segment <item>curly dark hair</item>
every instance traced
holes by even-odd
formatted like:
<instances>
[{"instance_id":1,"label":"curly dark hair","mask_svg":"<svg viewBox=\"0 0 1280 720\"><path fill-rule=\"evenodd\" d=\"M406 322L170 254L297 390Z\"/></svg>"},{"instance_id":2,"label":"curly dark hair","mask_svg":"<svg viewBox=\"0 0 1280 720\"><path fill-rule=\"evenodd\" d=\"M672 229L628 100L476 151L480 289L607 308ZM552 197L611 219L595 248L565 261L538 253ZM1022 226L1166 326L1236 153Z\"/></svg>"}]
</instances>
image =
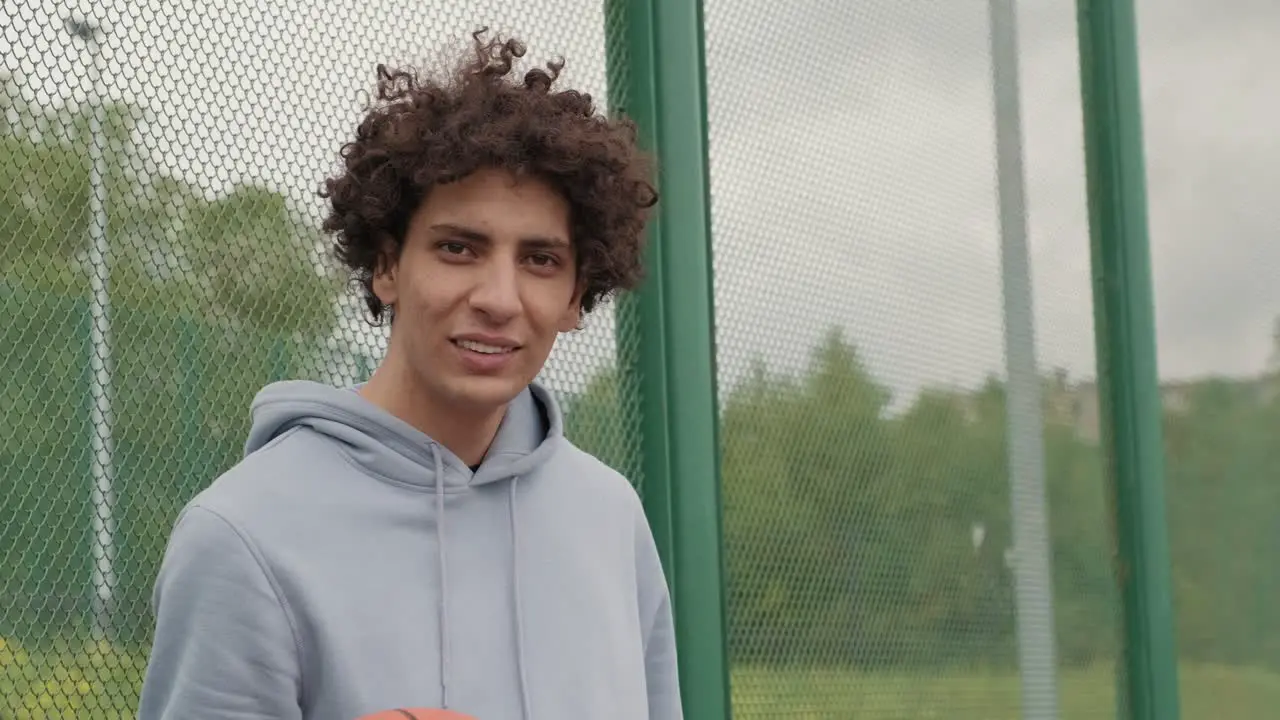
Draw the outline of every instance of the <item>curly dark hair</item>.
<instances>
[{"instance_id":1,"label":"curly dark hair","mask_svg":"<svg viewBox=\"0 0 1280 720\"><path fill-rule=\"evenodd\" d=\"M584 313L589 313L601 299L619 290L633 289L642 279L645 225L659 195L652 181L653 159L636 145L636 128L629 119L598 116L591 95L573 90L551 90L564 65L563 59L529 70L518 80L512 72L515 60L525 55L525 45L516 39L486 38L487 27L472 33L474 54L443 78L424 77L415 71L378 66L377 98L358 127L356 138L341 148L342 173L326 180L320 194L332 204L322 229L334 235L333 251L358 283L374 323L380 321L386 309L372 290L372 278L385 262L393 261L402 250L409 221L434 185L458 180L482 168L498 168L539 177L561 192L571 207L571 232Z\"/></svg>"}]
</instances>

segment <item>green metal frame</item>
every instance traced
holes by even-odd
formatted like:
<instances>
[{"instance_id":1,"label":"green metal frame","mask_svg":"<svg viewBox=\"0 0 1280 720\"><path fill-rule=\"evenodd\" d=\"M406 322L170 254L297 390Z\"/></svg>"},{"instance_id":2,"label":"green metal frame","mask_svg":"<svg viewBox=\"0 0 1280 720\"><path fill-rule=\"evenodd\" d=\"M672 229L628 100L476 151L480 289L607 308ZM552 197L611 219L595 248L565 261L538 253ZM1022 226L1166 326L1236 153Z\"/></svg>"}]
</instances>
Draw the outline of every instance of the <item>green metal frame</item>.
<instances>
[{"instance_id":1,"label":"green metal frame","mask_svg":"<svg viewBox=\"0 0 1280 720\"><path fill-rule=\"evenodd\" d=\"M1141 103L1135 15L1133 0L1077 0L1097 349L1102 428L1117 551L1117 580L1121 589L1125 638L1123 674L1120 684L1122 714L1137 720L1177 720L1179 713L1177 665L1164 486L1164 454L1148 236Z\"/></svg>"},{"instance_id":2,"label":"green metal frame","mask_svg":"<svg viewBox=\"0 0 1280 720\"><path fill-rule=\"evenodd\" d=\"M670 468L670 448L666 418L667 380L666 339L660 330L663 323L663 295L656 275L662 271L662 217L649 226L646 265L650 282L639 292L618 298L616 329L620 393L638 412L638 417L625 417L629 430L640 436L640 487L648 518L670 582L674 587L671 559L674 542L669 480ZM648 148L656 147L656 103L653 68L652 13L648 8L641 12L626 0L606 0L607 69L610 112L629 116L637 124L640 142Z\"/></svg>"},{"instance_id":3,"label":"green metal frame","mask_svg":"<svg viewBox=\"0 0 1280 720\"><path fill-rule=\"evenodd\" d=\"M642 143L658 154L660 202L648 241L648 280L638 293L623 298L619 308L618 340L623 391L638 400L641 447L641 490L672 589L679 652L683 707L686 717L710 720L731 718L723 557L707 148L702 3L698 0L606 0L606 19L611 107L636 121Z\"/></svg>"}]
</instances>

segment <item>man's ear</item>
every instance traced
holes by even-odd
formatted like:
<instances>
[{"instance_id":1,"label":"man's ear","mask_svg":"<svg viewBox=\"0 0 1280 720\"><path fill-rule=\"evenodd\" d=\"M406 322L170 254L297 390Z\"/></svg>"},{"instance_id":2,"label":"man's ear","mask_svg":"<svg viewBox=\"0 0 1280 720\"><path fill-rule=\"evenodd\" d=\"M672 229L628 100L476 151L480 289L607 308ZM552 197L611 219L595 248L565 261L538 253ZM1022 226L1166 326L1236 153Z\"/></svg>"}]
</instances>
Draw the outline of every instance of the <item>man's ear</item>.
<instances>
[{"instance_id":1,"label":"man's ear","mask_svg":"<svg viewBox=\"0 0 1280 720\"><path fill-rule=\"evenodd\" d=\"M570 302L561 318L558 330L563 333L571 332L572 331L582 329L583 316L581 300L586 286L580 285L575 290Z\"/></svg>"},{"instance_id":2,"label":"man's ear","mask_svg":"<svg viewBox=\"0 0 1280 720\"><path fill-rule=\"evenodd\" d=\"M373 272L371 285L374 294L384 306L392 306L398 301L397 273L398 267L397 257L394 247L388 243L380 255Z\"/></svg>"}]
</instances>

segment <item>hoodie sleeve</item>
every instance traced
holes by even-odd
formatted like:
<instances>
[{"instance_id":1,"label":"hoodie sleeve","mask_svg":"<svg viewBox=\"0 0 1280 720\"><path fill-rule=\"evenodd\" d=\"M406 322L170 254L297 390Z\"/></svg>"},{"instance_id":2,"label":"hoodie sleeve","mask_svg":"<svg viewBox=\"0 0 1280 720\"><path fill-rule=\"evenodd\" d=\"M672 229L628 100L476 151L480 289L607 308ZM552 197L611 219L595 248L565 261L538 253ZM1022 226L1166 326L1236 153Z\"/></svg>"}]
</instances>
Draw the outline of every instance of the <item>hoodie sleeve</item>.
<instances>
[{"instance_id":1,"label":"hoodie sleeve","mask_svg":"<svg viewBox=\"0 0 1280 720\"><path fill-rule=\"evenodd\" d=\"M668 585L649 524L641 510L637 523L637 564L640 607L643 619L646 678L647 682L649 715L650 720L683 720L679 681L675 629Z\"/></svg>"},{"instance_id":2,"label":"hoodie sleeve","mask_svg":"<svg viewBox=\"0 0 1280 720\"><path fill-rule=\"evenodd\" d=\"M220 514L194 505L183 512L174 528L154 589L155 636L140 700L138 720L233 720L300 720L300 675L295 632L274 587L246 540Z\"/></svg>"}]
</instances>

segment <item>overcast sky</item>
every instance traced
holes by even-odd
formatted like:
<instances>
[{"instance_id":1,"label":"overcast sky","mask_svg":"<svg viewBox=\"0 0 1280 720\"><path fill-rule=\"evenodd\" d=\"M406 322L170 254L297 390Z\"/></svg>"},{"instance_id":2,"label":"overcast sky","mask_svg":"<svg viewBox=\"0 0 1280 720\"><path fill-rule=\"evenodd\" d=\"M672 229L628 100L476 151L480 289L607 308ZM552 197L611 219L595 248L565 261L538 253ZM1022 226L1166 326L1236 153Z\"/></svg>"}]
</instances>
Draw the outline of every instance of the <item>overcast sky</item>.
<instances>
[{"instance_id":1,"label":"overcast sky","mask_svg":"<svg viewBox=\"0 0 1280 720\"><path fill-rule=\"evenodd\" d=\"M971 385L1003 365L993 122L986 0L791 0L706 0L713 212L721 376L730 382L756 354L782 367L795 365L823 329L839 323L902 402L926 382ZM487 23L527 38L535 61L562 53L570 60L566 80L605 98L603 21L597 0L418 3L364 2L292 3L308 9L295 16L265 0L208 3L111 0L79 8L106 21L108 94L144 105L156 119L140 137L155 159L215 192L237 181L266 182L315 215L323 208L314 193L359 114L359 90L370 87L375 62L430 61L475 25ZM1267 43L1280 35L1280 6L1271 0L1139 0L1150 218L1161 369L1166 378L1258 372L1269 358L1271 322L1280 312L1280 211L1269 200L1280 191L1279 52ZM1026 170L1039 361L1081 377L1093 375L1093 344L1074 3L1057 0L1019 1ZM42 103L90 90L84 53L70 45L58 19L65 6L48 0L3 0L0 35L3 64ZM607 312L561 346L547 376L567 388L613 350Z\"/></svg>"}]
</instances>

